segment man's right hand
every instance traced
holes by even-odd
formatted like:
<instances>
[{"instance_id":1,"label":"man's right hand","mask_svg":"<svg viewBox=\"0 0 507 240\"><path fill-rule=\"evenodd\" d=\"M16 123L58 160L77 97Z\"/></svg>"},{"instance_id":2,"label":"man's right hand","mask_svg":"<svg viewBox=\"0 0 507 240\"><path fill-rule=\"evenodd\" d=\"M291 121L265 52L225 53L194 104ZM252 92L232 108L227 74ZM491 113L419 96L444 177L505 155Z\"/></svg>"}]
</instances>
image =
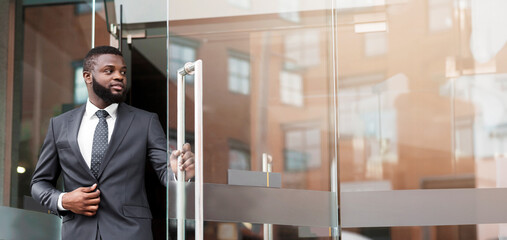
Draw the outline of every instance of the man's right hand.
<instances>
[{"instance_id":1,"label":"man's right hand","mask_svg":"<svg viewBox=\"0 0 507 240\"><path fill-rule=\"evenodd\" d=\"M74 190L75 191L65 193L62 197L62 207L77 214L88 216L94 216L98 209L100 201L100 190L96 189L98 184L95 184L90 187L81 187Z\"/></svg>"}]
</instances>

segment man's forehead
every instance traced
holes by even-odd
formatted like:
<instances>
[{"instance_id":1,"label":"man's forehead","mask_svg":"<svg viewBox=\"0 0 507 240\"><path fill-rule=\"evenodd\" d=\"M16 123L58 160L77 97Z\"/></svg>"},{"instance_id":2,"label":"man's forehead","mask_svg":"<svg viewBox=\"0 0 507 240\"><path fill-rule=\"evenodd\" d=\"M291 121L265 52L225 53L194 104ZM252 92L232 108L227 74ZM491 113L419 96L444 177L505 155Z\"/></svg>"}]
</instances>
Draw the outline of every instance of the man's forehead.
<instances>
[{"instance_id":1,"label":"man's forehead","mask_svg":"<svg viewBox=\"0 0 507 240\"><path fill-rule=\"evenodd\" d=\"M103 55L99 55L96 59L96 65L99 66L105 66L112 65L118 67L125 67L125 63L123 57L119 55L111 54L101 54Z\"/></svg>"}]
</instances>

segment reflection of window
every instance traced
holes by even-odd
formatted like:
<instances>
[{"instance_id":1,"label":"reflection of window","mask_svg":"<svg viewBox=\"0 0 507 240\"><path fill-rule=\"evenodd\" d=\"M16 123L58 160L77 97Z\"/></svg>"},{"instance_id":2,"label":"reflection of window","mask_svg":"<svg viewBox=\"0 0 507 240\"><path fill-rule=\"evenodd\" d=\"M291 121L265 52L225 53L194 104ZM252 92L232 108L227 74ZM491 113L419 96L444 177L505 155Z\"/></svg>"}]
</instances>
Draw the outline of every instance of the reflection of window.
<instances>
[{"instance_id":1,"label":"reflection of window","mask_svg":"<svg viewBox=\"0 0 507 240\"><path fill-rule=\"evenodd\" d=\"M186 62L192 62L196 60L196 54L197 44L193 40L171 37L170 40L169 57L170 79L176 82L177 76L177 70L183 67ZM193 83L193 75L186 75L185 79L187 83Z\"/></svg>"},{"instance_id":2,"label":"reflection of window","mask_svg":"<svg viewBox=\"0 0 507 240\"><path fill-rule=\"evenodd\" d=\"M250 170L250 156L249 149L247 145L239 141L230 139L228 142L229 144L229 169L244 170Z\"/></svg>"},{"instance_id":3,"label":"reflection of window","mask_svg":"<svg viewBox=\"0 0 507 240\"><path fill-rule=\"evenodd\" d=\"M249 158L250 156L248 153L242 150L234 149L230 149L229 152L229 169L244 170L249 170L250 168L249 164L250 162Z\"/></svg>"},{"instance_id":4,"label":"reflection of window","mask_svg":"<svg viewBox=\"0 0 507 240\"><path fill-rule=\"evenodd\" d=\"M434 32L443 31L452 28L453 22L452 18L453 14L452 3L450 0L428 0L429 16L429 27L430 31Z\"/></svg>"},{"instance_id":5,"label":"reflection of window","mask_svg":"<svg viewBox=\"0 0 507 240\"><path fill-rule=\"evenodd\" d=\"M251 4L251 0L230 0L227 2L233 6L234 6L245 9L250 9Z\"/></svg>"},{"instance_id":6,"label":"reflection of window","mask_svg":"<svg viewBox=\"0 0 507 240\"><path fill-rule=\"evenodd\" d=\"M246 95L250 93L250 63L247 56L242 56L241 54L233 53L231 52L229 56L228 63L228 87L229 91L237 93L245 94Z\"/></svg>"},{"instance_id":7,"label":"reflection of window","mask_svg":"<svg viewBox=\"0 0 507 240\"><path fill-rule=\"evenodd\" d=\"M320 42L319 38L320 32L317 30L307 30L303 31L298 31L293 33L287 34L284 38L284 56L286 61L285 66L288 69L292 69L300 67L306 67L318 65L320 62Z\"/></svg>"},{"instance_id":8,"label":"reflection of window","mask_svg":"<svg viewBox=\"0 0 507 240\"><path fill-rule=\"evenodd\" d=\"M313 125L311 126L291 126L286 128L285 135L285 150L284 154L285 166L285 171L302 171L313 168L317 168L321 166L321 140L320 129Z\"/></svg>"},{"instance_id":9,"label":"reflection of window","mask_svg":"<svg viewBox=\"0 0 507 240\"><path fill-rule=\"evenodd\" d=\"M86 85L83 78L83 70L82 63L83 62L79 61L78 62L74 62L72 63L74 71L74 105L84 104L88 98L88 94Z\"/></svg>"},{"instance_id":10,"label":"reflection of window","mask_svg":"<svg viewBox=\"0 0 507 240\"><path fill-rule=\"evenodd\" d=\"M279 6L280 12L279 14L281 18L292 22L300 22L299 9L299 1L295 0L279 0Z\"/></svg>"},{"instance_id":11,"label":"reflection of window","mask_svg":"<svg viewBox=\"0 0 507 240\"><path fill-rule=\"evenodd\" d=\"M81 3L75 5L75 11L76 15L91 13L93 9L92 8L92 4L90 3ZM103 10L104 6L102 2L97 1L95 5L95 11L98 12L102 10Z\"/></svg>"},{"instance_id":12,"label":"reflection of window","mask_svg":"<svg viewBox=\"0 0 507 240\"><path fill-rule=\"evenodd\" d=\"M294 73L286 71L282 71L280 74L280 97L282 103L297 106L303 106L303 80L301 75Z\"/></svg>"},{"instance_id":13,"label":"reflection of window","mask_svg":"<svg viewBox=\"0 0 507 240\"><path fill-rule=\"evenodd\" d=\"M461 120L456 120L455 125L455 135L456 153L455 153L457 157L471 157L474 155L473 128L473 120L469 119L459 119Z\"/></svg>"},{"instance_id":14,"label":"reflection of window","mask_svg":"<svg viewBox=\"0 0 507 240\"><path fill-rule=\"evenodd\" d=\"M385 32L379 32L377 33L368 33L364 34L365 46L365 55L369 57L383 55L387 53L388 44L387 35Z\"/></svg>"}]
</instances>

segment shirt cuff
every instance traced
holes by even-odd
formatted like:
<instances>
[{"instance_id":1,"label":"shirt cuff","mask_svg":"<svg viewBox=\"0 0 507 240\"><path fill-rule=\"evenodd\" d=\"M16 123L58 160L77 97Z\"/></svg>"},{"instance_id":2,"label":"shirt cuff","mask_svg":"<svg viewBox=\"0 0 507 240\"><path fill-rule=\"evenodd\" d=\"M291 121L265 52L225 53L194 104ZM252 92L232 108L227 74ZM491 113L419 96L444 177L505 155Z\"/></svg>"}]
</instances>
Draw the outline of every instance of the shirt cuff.
<instances>
[{"instance_id":1,"label":"shirt cuff","mask_svg":"<svg viewBox=\"0 0 507 240\"><path fill-rule=\"evenodd\" d=\"M59 212L60 211L68 211L68 210L64 208L62 202L62 198L65 193L66 192L64 192L60 194L58 198L58 202L57 203Z\"/></svg>"}]
</instances>

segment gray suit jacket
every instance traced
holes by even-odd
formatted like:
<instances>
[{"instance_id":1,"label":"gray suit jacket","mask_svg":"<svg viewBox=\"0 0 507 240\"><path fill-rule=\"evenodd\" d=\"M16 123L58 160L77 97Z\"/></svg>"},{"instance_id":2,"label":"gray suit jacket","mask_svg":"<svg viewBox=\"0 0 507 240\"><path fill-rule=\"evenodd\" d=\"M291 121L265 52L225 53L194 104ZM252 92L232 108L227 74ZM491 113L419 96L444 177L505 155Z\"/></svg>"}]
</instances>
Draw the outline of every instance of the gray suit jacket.
<instances>
[{"instance_id":1,"label":"gray suit jacket","mask_svg":"<svg viewBox=\"0 0 507 240\"><path fill-rule=\"evenodd\" d=\"M116 123L106 154L100 166L99 177L95 178L81 155L77 140L78 131L85 109L84 105L78 108L51 119L48 130L31 183L31 192L34 199L38 201L52 213L63 217L62 232L62 239L85 240L95 239L98 228L102 239L152 239L151 226L151 214L145 190L145 160L149 161L155 170L162 184L166 185L167 175L167 152L165 135L156 114L147 112L122 103L118 107ZM75 214L69 211L58 211L57 200L61 191L55 188L56 181L61 173L63 177L65 191L69 192L77 188L90 186L96 183L101 191L99 209L94 217Z\"/></svg>"}]
</instances>

